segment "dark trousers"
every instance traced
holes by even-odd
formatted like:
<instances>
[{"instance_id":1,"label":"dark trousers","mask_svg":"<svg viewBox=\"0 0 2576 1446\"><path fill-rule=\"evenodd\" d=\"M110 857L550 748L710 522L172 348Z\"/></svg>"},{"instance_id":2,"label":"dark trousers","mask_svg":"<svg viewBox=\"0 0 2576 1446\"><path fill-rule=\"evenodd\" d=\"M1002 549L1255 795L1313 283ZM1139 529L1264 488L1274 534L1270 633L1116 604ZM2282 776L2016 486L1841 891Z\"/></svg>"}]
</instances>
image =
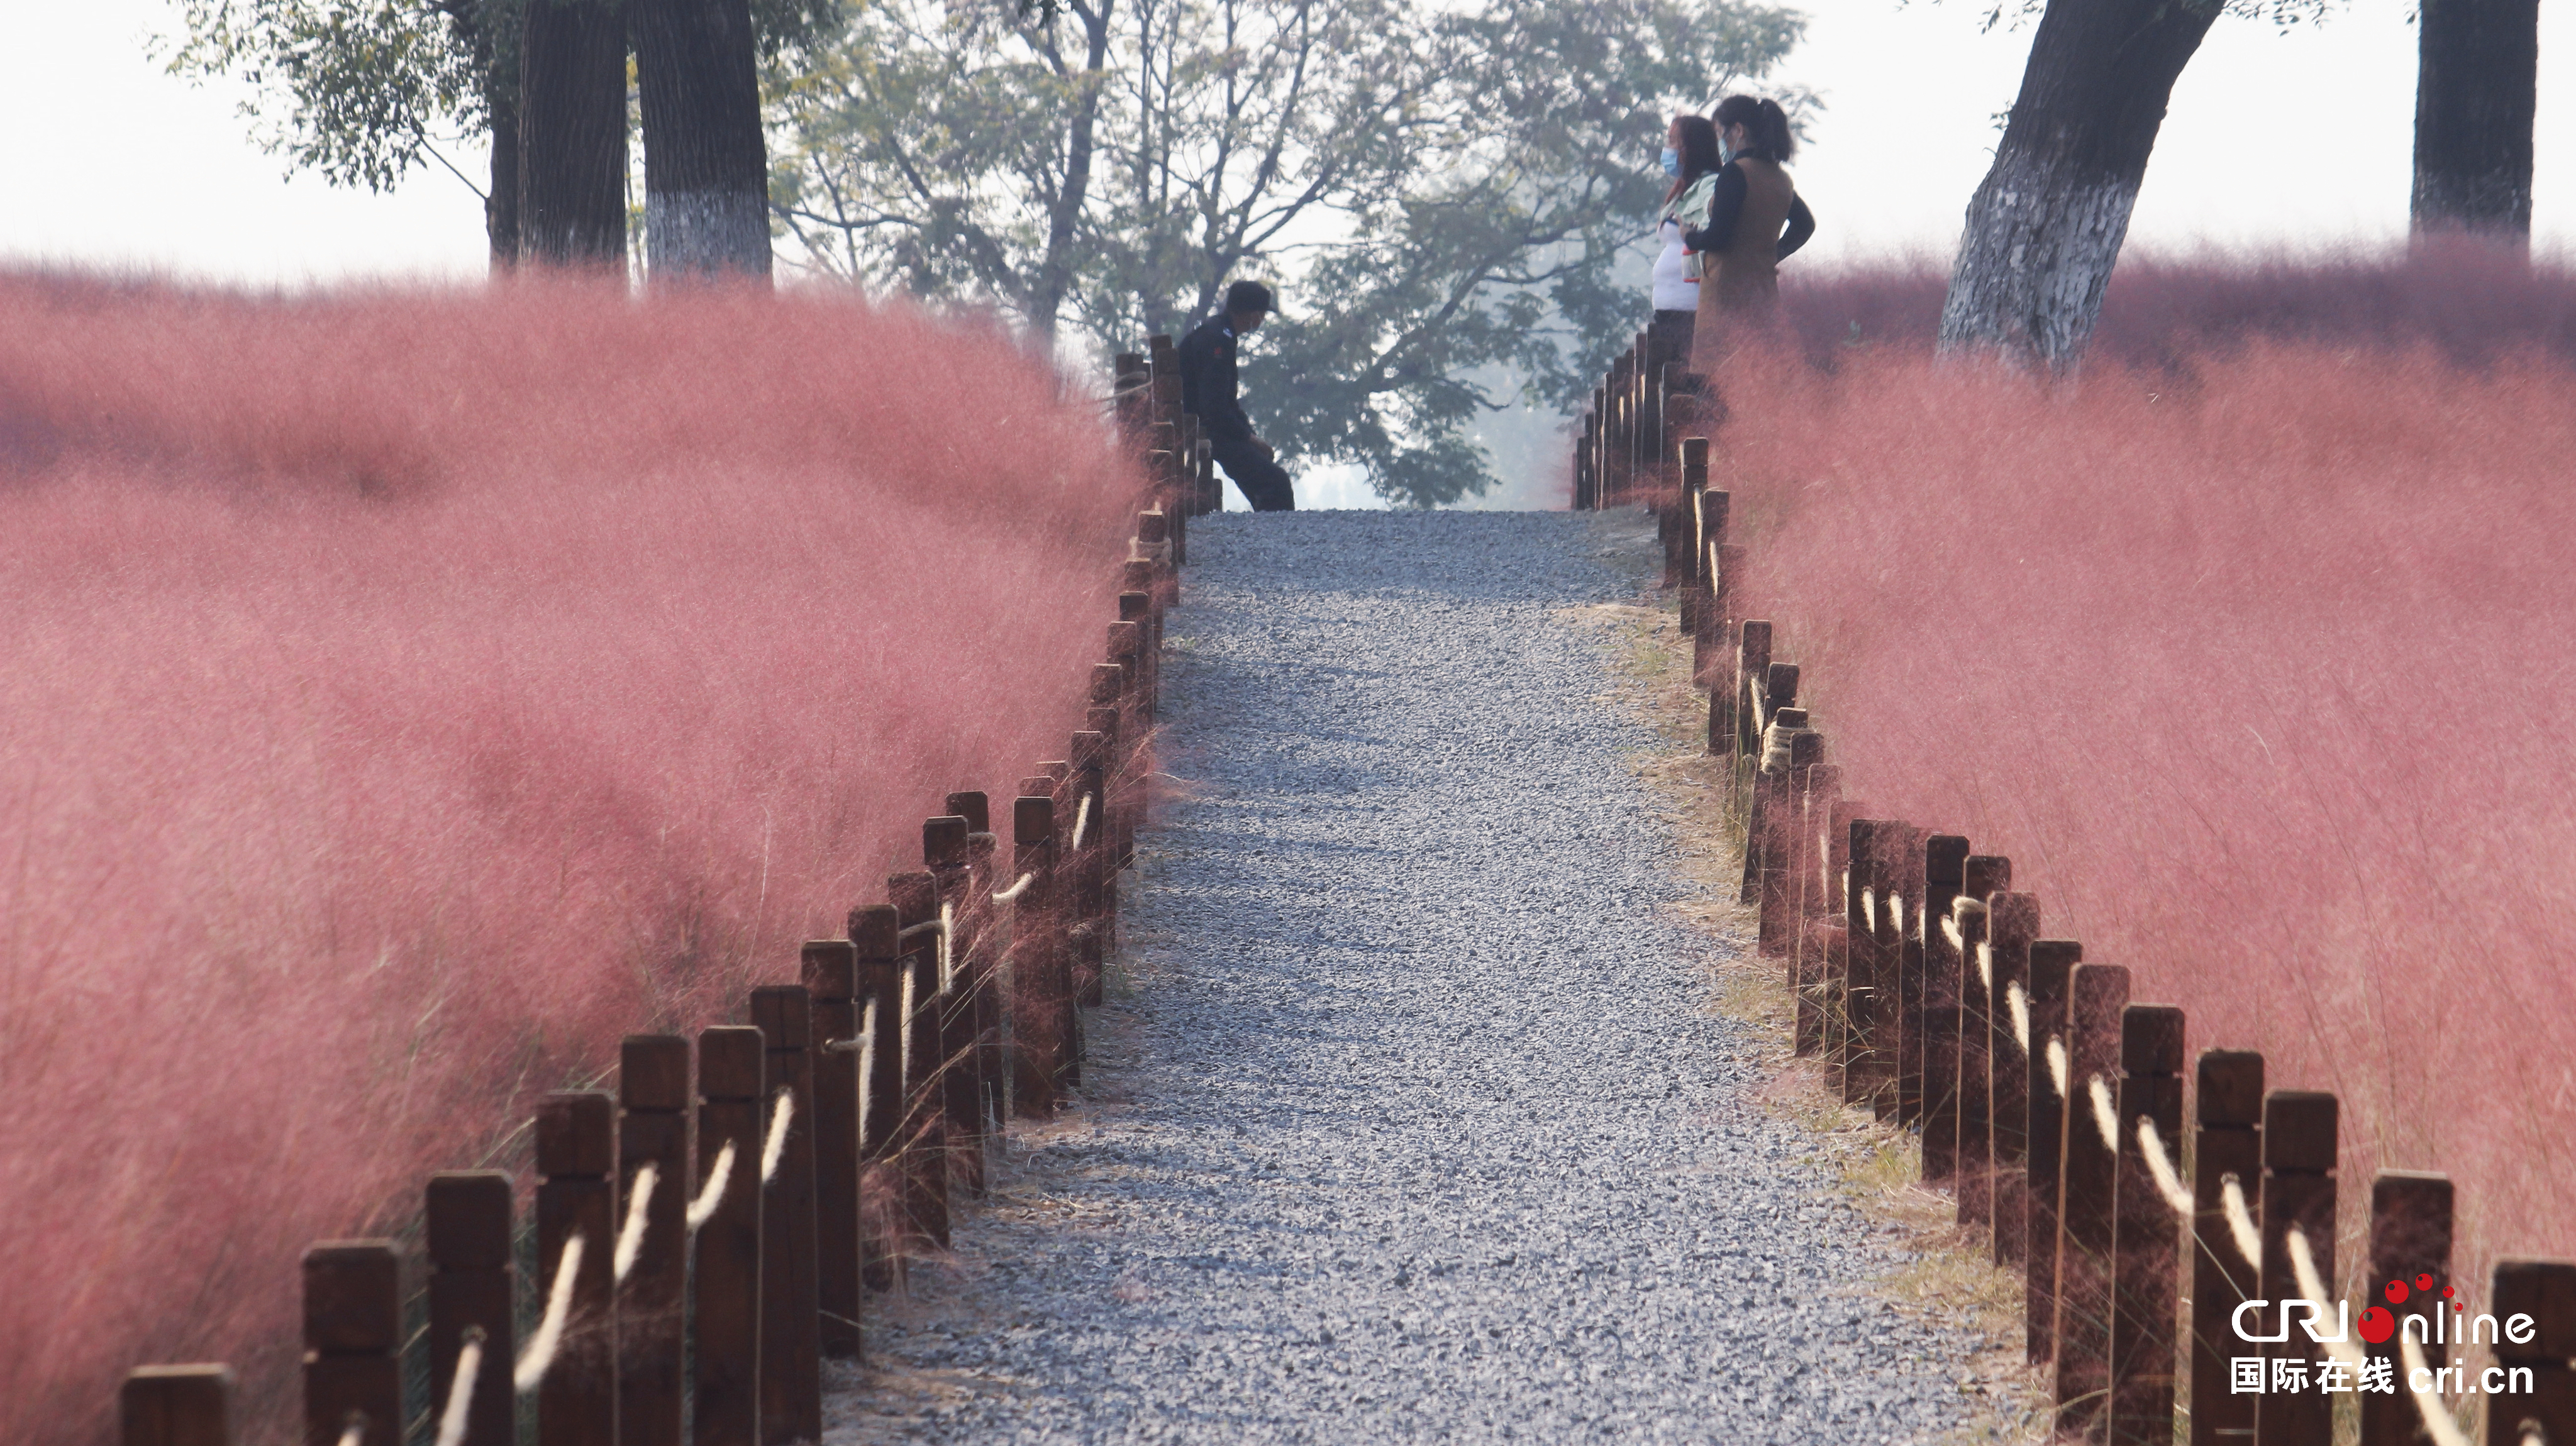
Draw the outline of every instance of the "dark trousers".
<instances>
[{"instance_id":1,"label":"dark trousers","mask_svg":"<svg viewBox=\"0 0 2576 1446\"><path fill-rule=\"evenodd\" d=\"M1247 441L1218 441L1211 447L1214 458L1256 511L1295 511L1295 503L1290 476L1286 470L1264 455L1258 447Z\"/></svg>"},{"instance_id":2,"label":"dark trousers","mask_svg":"<svg viewBox=\"0 0 2576 1446\"><path fill-rule=\"evenodd\" d=\"M1687 366L1691 357L1696 318L1695 311L1669 310L1654 310L1647 339L1655 363L1674 362Z\"/></svg>"}]
</instances>

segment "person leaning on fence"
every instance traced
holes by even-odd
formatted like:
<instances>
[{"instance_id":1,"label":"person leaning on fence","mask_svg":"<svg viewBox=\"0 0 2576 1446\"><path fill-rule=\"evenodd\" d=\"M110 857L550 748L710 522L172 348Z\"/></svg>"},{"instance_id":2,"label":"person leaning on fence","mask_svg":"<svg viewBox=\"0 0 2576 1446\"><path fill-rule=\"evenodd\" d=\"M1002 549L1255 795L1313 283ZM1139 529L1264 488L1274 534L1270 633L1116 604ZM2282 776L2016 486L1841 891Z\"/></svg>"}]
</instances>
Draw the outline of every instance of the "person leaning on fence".
<instances>
[{"instance_id":1,"label":"person leaning on fence","mask_svg":"<svg viewBox=\"0 0 2576 1446\"><path fill-rule=\"evenodd\" d=\"M1277 464L1275 450L1256 436L1238 398L1237 347L1239 339L1259 327L1274 305L1271 289L1255 281L1237 281L1227 289L1223 313L1200 324L1184 338L1177 349L1184 409L1199 418L1215 459L1256 511L1295 510L1290 474Z\"/></svg>"},{"instance_id":2,"label":"person leaning on fence","mask_svg":"<svg viewBox=\"0 0 2576 1446\"><path fill-rule=\"evenodd\" d=\"M1704 117L1687 114L1673 118L1662 155L1663 170L1672 178L1656 228L1661 247L1653 268L1651 288L1653 314L1650 332L1662 357L1689 358L1700 282L1682 238L1686 229L1694 229L1707 215L1721 165L1720 146L1714 125Z\"/></svg>"},{"instance_id":3,"label":"person leaning on fence","mask_svg":"<svg viewBox=\"0 0 2576 1446\"><path fill-rule=\"evenodd\" d=\"M1727 333L1766 324L1777 300L1777 263L1797 251L1815 231L1814 219L1783 168L1795 145L1785 113L1775 101L1739 95L1723 99L1711 116L1724 155L1700 226L1684 232L1683 245L1698 259L1700 282L1691 355L1693 371L1712 376L1733 344Z\"/></svg>"}]
</instances>

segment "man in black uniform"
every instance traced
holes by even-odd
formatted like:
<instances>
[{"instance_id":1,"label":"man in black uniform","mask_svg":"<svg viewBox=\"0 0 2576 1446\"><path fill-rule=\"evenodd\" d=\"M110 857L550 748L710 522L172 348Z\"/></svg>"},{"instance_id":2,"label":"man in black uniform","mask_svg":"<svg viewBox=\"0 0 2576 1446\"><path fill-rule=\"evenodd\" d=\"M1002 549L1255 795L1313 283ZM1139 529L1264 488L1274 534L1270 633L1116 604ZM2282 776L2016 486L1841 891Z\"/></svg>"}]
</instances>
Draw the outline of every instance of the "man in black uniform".
<instances>
[{"instance_id":1,"label":"man in black uniform","mask_svg":"<svg viewBox=\"0 0 2576 1446\"><path fill-rule=\"evenodd\" d=\"M1275 450L1256 436L1238 400L1237 339L1257 329L1274 305L1270 289L1255 281L1236 281L1226 291L1224 314L1201 323L1177 347L1184 409L1198 418L1215 458L1256 511L1295 510L1290 474L1275 461Z\"/></svg>"}]
</instances>

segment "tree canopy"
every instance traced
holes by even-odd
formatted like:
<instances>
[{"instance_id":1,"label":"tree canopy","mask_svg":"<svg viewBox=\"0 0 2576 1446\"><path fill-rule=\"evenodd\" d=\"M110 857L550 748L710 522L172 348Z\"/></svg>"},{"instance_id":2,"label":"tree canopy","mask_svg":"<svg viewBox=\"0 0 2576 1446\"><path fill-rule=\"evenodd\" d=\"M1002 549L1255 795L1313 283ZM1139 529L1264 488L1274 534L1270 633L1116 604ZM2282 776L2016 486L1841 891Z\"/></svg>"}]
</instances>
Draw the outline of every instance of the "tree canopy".
<instances>
[{"instance_id":1,"label":"tree canopy","mask_svg":"<svg viewBox=\"0 0 2576 1446\"><path fill-rule=\"evenodd\" d=\"M1563 408L1580 396L1641 320L1642 299L1609 281L1618 254L1645 241L1665 184L1649 163L1673 109L1700 109L1731 84L1761 76L1795 44L1804 23L1793 11L1732 0L1611 0L1580 6L1517 0L1429 8L1387 0L1066 0L1046 8L1007 0L879 0L856 13L836 41L774 68L773 200L809 269L936 300L994 305L1058 342L1116 351L1210 313L1229 278L1256 275L1281 291L1266 358L1251 362L1246 404L1263 433L1299 459L1356 462L1390 499L1426 506L1484 489L1492 476L1466 429L1481 410L1509 402L1469 376L1502 365L1528 399Z\"/></svg>"}]
</instances>

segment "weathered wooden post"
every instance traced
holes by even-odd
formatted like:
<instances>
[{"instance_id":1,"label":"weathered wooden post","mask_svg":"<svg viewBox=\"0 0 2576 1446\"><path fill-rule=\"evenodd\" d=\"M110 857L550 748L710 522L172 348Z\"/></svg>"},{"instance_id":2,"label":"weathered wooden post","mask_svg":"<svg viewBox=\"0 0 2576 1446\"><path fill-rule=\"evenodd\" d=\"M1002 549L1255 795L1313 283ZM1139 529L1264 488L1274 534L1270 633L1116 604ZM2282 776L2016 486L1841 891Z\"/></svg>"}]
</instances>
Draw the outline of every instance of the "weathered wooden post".
<instances>
[{"instance_id":1,"label":"weathered wooden post","mask_svg":"<svg viewBox=\"0 0 2576 1446\"><path fill-rule=\"evenodd\" d=\"M2010 888L2010 861L2002 856L1971 856L1962 863L1962 894L1954 900L1951 921L1957 936L1948 940L1961 956L1956 1145L1958 1223L1990 1227L1992 1216L1991 1066L1989 1056L1995 1002L1990 989L1991 961L1987 947L1989 898Z\"/></svg>"},{"instance_id":2,"label":"weathered wooden post","mask_svg":"<svg viewBox=\"0 0 2576 1446\"><path fill-rule=\"evenodd\" d=\"M1781 812L1784 926L1778 952L1784 959L1785 982L1795 997L1804 991L1800 962L1806 951L1811 922L1822 901L1822 856L1818 801L1824 799L1826 808L1839 793L1838 770L1823 761L1822 734L1818 734L1811 760L1792 768Z\"/></svg>"},{"instance_id":3,"label":"weathered wooden post","mask_svg":"<svg viewBox=\"0 0 2576 1446\"><path fill-rule=\"evenodd\" d=\"M321 1241L303 1256L305 1441L308 1446L338 1446L350 1426L362 1429L360 1446L400 1446L403 1438L400 1261L394 1244L380 1240Z\"/></svg>"},{"instance_id":4,"label":"weathered wooden post","mask_svg":"<svg viewBox=\"0 0 2576 1446\"><path fill-rule=\"evenodd\" d=\"M801 950L800 975L808 994L813 1042L815 1202L819 1349L826 1359L856 1360L861 1355L864 1284L863 1226L860 1200L862 1160L859 1113L863 1044L860 1040L856 947L849 939L806 941Z\"/></svg>"},{"instance_id":5,"label":"weathered wooden post","mask_svg":"<svg viewBox=\"0 0 2576 1446\"><path fill-rule=\"evenodd\" d=\"M1009 1007L1015 1050L1013 1083L1014 1111L1025 1119L1052 1118L1068 1052L1063 1019L1067 1006L1060 981L1057 934L1051 916L1053 904L1054 800L1049 792L1029 790L1033 780L1022 780L1022 795L1014 801L1015 879L1019 895L1013 902L1011 981Z\"/></svg>"},{"instance_id":6,"label":"weathered wooden post","mask_svg":"<svg viewBox=\"0 0 2576 1446\"><path fill-rule=\"evenodd\" d=\"M2305 1313L2287 1311L2284 1303L2305 1298L2287 1241L2294 1230L2305 1238L2318 1276L2330 1289L2335 1277L2335 1227L2337 1203L2338 1101L2331 1093L2272 1090L2264 1100L2260 1293L2275 1304L2263 1316L2266 1332L2285 1332L2286 1339L2268 1344L2262 1353L2276 1362L2293 1362L2305 1388L2294 1390L2268 1389L2258 1398L2256 1436L2262 1446L2332 1446L2333 1397L2312 1385L2322 1349L2294 1322Z\"/></svg>"},{"instance_id":7,"label":"weathered wooden post","mask_svg":"<svg viewBox=\"0 0 2576 1446\"><path fill-rule=\"evenodd\" d=\"M507 1173L496 1171L462 1171L433 1174L425 1191L424 1229L429 1318L430 1396L433 1411L445 1411L468 1337L479 1343L478 1362L468 1392L467 1441L509 1441L515 1428L515 1398L511 1378L515 1352L512 1183Z\"/></svg>"},{"instance_id":8,"label":"weathered wooden post","mask_svg":"<svg viewBox=\"0 0 2576 1446\"><path fill-rule=\"evenodd\" d=\"M1101 997L1101 980L1108 952L1106 840L1109 829L1106 803L1107 737L1086 729L1071 736L1072 771L1068 779L1075 821L1065 851L1071 877L1068 942L1072 1003L1096 1004Z\"/></svg>"},{"instance_id":9,"label":"weathered wooden post","mask_svg":"<svg viewBox=\"0 0 2576 1446\"><path fill-rule=\"evenodd\" d=\"M1734 760L1744 747L1739 717L1747 687L1746 678L1767 673L1771 643L1771 625L1766 621L1755 620L1742 623L1734 658L1715 667L1709 675L1710 717L1707 753ZM1726 606L1724 588L1730 575L1721 571L1718 594L1712 606L1721 610Z\"/></svg>"},{"instance_id":10,"label":"weathered wooden post","mask_svg":"<svg viewBox=\"0 0 2576 1446\"><path fill-rule=\"evenodd\" d=\"M899 914L904 989L896 1014L903 1022L894 1038L903 1070L897 1156L904 1185L902 1206L907 1235L917 1244L928 1241L944 1247L949 1243L948 1154L944 1117L945 1095L939 996L939 897L935 877L927 871L909 871L888 876L886 893Z\"/></svg>"},{"instance_id":11,"label":"weathered wooden post","mask_svg":"<svg viewBox=\"0 0 2576 1446\"><path fill-rule=\"evenodd\" d=\"M2529 1371L2529 1390L2489 1396L2485 1439L2488 1446L2528 1446L2527 1434L2536 1428L2546 1446L2576 1441L2576 1371L2569 1367L2576 1354L2576 1262L2506 1259L2495 1264L2490 1295L2491 1311L2499 1323L2513 1323L2515 1315L2530 1316L2528 1339L2515 1341L2510 1331L2501 1332L2493 1351L2508 1388L2517 1384L2516 1373Z\"/></svg>"},{"instance_id":12,"label":"weathered wooden post","mask_svg":"<svg viewBox=\"0 0 2576 1446\"><path fill-rule=\"evenodd\" d=\"M2058 1212L2066 1105L2049 1067L2050 1046L2065 1050L2067 993L2071 971L2082 959L2081 944L2067 940L2034 940L2029 951L2027 1050L2023 1059L2027 1157L2024 1280L2026 1354L2031 1365L2045 1364L2053 1357L2054 1295L2060 1227Z\"/></svg>"},{"instance_id":13,"label":"weathered wooden post","mask_svg":"<svg viewBox=\"0 0 2576 1446\"><path fill-rule=\"evenodd\" d=\"M692 1200L704 1214L693 1237L693 1446L741 1446L760 1441L763 1189L761 1182L767 1079L765 1040L758 1028L718 1026L701 1031L698 1046L698 1160Z\"/></svg>"},{"instance_id":14,"label":"weathered wooden post","mask_svg":"<svg viewBox=\"0 0 2576 1446\"><path fill-rule=\"evenodd\" d=\"M2413 1446L2423 1439L2421 1422L2407 1382L2399 1335L2412 1330L2420 1344L2436 1338L2429 1321L2440 1316L2452 1283L2450 1275L2454 1196L2452 1184L2444 1175L2383 1169L2373 1180L2368 1274L2357 1307L2391 1310L2399 1331L2380 1344L2357 1341L2368 1356L2387 1361L2396 1392L2358 1392L2361 1446ZM2391 1301L2390 1281L2400 1282L2405 1298Z\"/></svg>"},{"instance_id":15,"label":"weathered wooden post","mask_svg":"<svg viewBox=\"0 0 2576 1446\"><path fill-rule=\"evenodd\" d=\"M924 864L934 881L945 928L934 932L940 960L936 1009L937 1053L943 1063L937 1082L948 1173L943 1178L981 1195L985 1181L985 1139L983 1113L985 1052L979 1048L977 981L971 965L990 906L988 894L979 895L974 888L968 841L973 831L969 818L954 813L927 819L923 831Z\"/></svg>"},{"instance_id":16,"label":"weathered wooden post","mask_svg":"<svg viewBox=\"0 0 2576 1446\"><path fill-rule=\"evenodd\" d=\"M2180 1220L2145 1157L2140 1122L2152 1122L2158 1148L2170 1156L2181 1141L2185 1020L2182 1010L2165 1006L2129 1005L2122 1014L2122 1078L2114 1118L2120 1135L2116 1173L2114 1271L2111 1332L2110 1439L2114 1446L2173 1446L2178 1308ZM2179 1172L2179 1160L2164 1160Z\"/></svg>"},{"instance_id":17,"label":"weathered wooden post","mask_svg":"<svg viewBox=\"0 0 2576 1446\"><path fill-rule=\"evenodd\" d=\"M616 1285L618 1436L621 1446L681 1446L683 1431L683 1320L687 1263L685 1215L689 1157L690 1053L687 1039L673 1035L637 1035L621 1041L616 1214L621 1249L641 1201L641 1234L625 1278ZM648 1167L653 1174L648 1190L639 1179Z\"/></svg>"},{"instance_id":18,"label":"weathered wooden post","mask_svg":"<svg viewBox=\"0 0 2576 1446\"><path fill-rule=\"evenodd\" d=\"M2262 1141L2260 1131L2265 1090L2263 1056L2251 1051L2205 1050L2198 1057L2195 1088L2194 1195L2191 1446L2252 1446L2258 1394L2237 1392L2231 1382L2231 1359L2256 1353L2234 1334L2233 1313L2242 1302L2260 1297L2256 1264L2244 1259L2234 1242L2224 1207L2225 1186L2231 1179L2239 1185L2249 1215L2259 1219L2262 1196Z\"/></svg>"},{"instance_id":19,"label":"weathered wooden post","mask_svg":"<svg viewBox=\"0 0 2576 1446\"><path fill-rule=\"evenodd\" d=\"M119 1392L120 1446L235 1446L235 1380L228 1366L217 1362L142 1366L130 1371Z\"/></svg>"},{"instance_id":20,"label":"weathered wooden post","mask_svg":"<svg viewBox=\"0 0 2576 1446\"><path fill-rule=\"evenodd\" d=\"M1797 788L1799 828L1796 850L1801 862L1799 920L1787 981L1794 996L1793 1051L1800 1056L1814 1054L1822 1039L1821 995L1825 979L1825 924L1839 916L1839 872L1832 857L1839 844L1829 820L1841 798L1840 770L1830 763L1811 766Z\"/></svg>"},{"instance_id":21,"label":"weathered wooden post","mask_svg":"<svg viewBox=\"0 0 2576 1446\"><path fill-rule=\"evenodd\" d=\"M1928 831L1900 821L1894 829L1881 828L1873 841L1878 855L1872 872L1876 894L1871 955L1874 974L1871 984L1866 1095L1876 1117L1882 1121L1896 1118L1901 1108L1899 1096L1909 982L1905 970L1904 924L1910 876L1919 879ZM1920 885L1914 884L1914 897L1920 898ZM1919 978L1911 986L1919 995Z\"/></svg>"},{"instance_id":22,"label":"weathered wooden post","mask_svg":"<svg viewBox=\"0 0 2576 1446\"><path fill-rule=\"evenodd\" d=\"M1891 885L1889 905L1891 940L1883 945L1896 968L1895 1011L1890 1030L1895 1050L1888 1092L1898 1124L1918 1126L1922 1116L1924 971L1922 937L1929 886L1930 850L1934 836L1928 829L1910 828Z\"/></svg>"},{"instance_id":23,"label":"weathered wooden post","mask_svg":"<svg viewBox=\"0 0 2576 1446\"><path fill-rule=\"evenodd\" d=\"M616 1438L613 1253L617 1225L612 1178L615 1168L615 1100L603 1091L563 1091L541 1097L535 1132L538 1300L550 1300L570 1242L578 1236L582 1246L574 1260L573 1286L560 1344L537 1392L538 1429L547 1446L611 1446Z\"/></svg>"},{"instance_id":24,"label":"weathered wooden post","mask_svg":"<svg viewBox=\"0 0 2576 1446\"><path fill-rule=\"evenodd\" d=\"M1838 1099L1847 1104L1859 1100L1865 1087L1867 1032L1871 985L1874 978L1876 837L1880 829L1896 827L1894 821L1855 817L1847 822L1845 832L1844 926L1841 955L1831 978L1826 1032L1828 1081Z\"/></svg>"},{"instance_id":25,"label":"weathered wooden post","mask_svg":"<svg viewBox=\"0 0 2576 1446\"><path fill-rule=\"evenodd\" d=\"M2131 982L2124 966L2085 963L2070 971L2065 1106L2061 1137L2060 1235L2057 1258L2054 1382L2058 1434L2080 1440L2103 1441L2108 1415L2114 1253L2116 1246L2116 1142L2105 1138L2091 1083L2103 1080L2106 1104L2117 1111L2108 1089L2120 1076L2123 1016Z\"/></svg>"},{"instance_id":26,"label":"weathered wooden post","mask_svg":"<svg viewBox=\"0 0 2576 1446\"><path fill-rule=\"evenodd\" d=\"M857 1021L860 1154L861 1271L867 1289L888 1290L896 1284L896 1270L907 1250L901 1125L904 1100L902 1007L906 961L900 934L900 914L891 904L856 907L847 915L855 966L853 1003Z\"/></svg>"},{"instance_id":27,"label":"weathered wooden post","mask_svg":"<svg viewBox=\"0 0 2576 1446\"><path fill-rule=\"evenodd\" d=\"M820 1362L810 997L800 984L757 987L751 994L751 1015L764 1040L770 1096L762 1156L754 1165L764 1176L761 1290L761 1376L760 1441L766 1446L821 1440ZM766 1169L772 1152L778 1161L774 1174ZM770 1142L784 1120L784 1139Z\"/></svg>"},{"instance_id":28,"label":"weathered wooden post","mask_svg":"<svg viewBox=\"0 0 2576 1446\"><path fill-rule=\"evenodd\" d=\"M1920 925L1922 965L1919 1080L1915 1087L1921 1099L1921 1178L1928 1186L1955 1188L1957 1174L1959 1041L1961 1036L1961 958L1954 934L1953 908L1964 886L1969 841L1957 835L1928 836L1925 848L1925 896Z\"/></svg>"},{"instance_id":29,"label":"weathered wooden post","mask_svg":"<svg viewBox=\"0 0 2576 1446\"><path fill-rule=\"evenodd\" d=\"M1799 840L1794 808L1799 780L1824 757L1824 736L1802 726L1792 726L1776 725L1752 825L1762 839L1758 875L1757 956L1783 959L1792 955L1797 931L1795 876Z\"/></svg>"},{"instance_id":30,"label":"weathered wooden post","mask_svg":"<svg viewBox=\"0 0 2576 1446\"><path fill-rule=\"evenodd\" d=\"M2004 891L1989 898L1985 991L1989 1001L1988 1096L1993 1260L2000 1265L2019 1265L2026 1254L2028 1167L2027 1128L2029 1122L2027 1008L2030 947L2040 928L2041 909L2035 894Z\"/></svg>"},{"instance_id":31,"label":"weathered wooden post","mask_svg":"<svg viewBox=\"0 0 2576 1446\"><path fill-rule=\"evenodd\" d=\"M1842 997L1849 970L1847 914L1851 893L1850 824L1872 811L1865 802L1833 798L1823 805L1824 875L1816 907L1817 929L1814 952L1801 966L1806 985L1799 1004L1797 1051L1819 1056L1829 1069L1828 1087L1839 1095L1845 1016Z\"/></svg>"}]
</instances>

